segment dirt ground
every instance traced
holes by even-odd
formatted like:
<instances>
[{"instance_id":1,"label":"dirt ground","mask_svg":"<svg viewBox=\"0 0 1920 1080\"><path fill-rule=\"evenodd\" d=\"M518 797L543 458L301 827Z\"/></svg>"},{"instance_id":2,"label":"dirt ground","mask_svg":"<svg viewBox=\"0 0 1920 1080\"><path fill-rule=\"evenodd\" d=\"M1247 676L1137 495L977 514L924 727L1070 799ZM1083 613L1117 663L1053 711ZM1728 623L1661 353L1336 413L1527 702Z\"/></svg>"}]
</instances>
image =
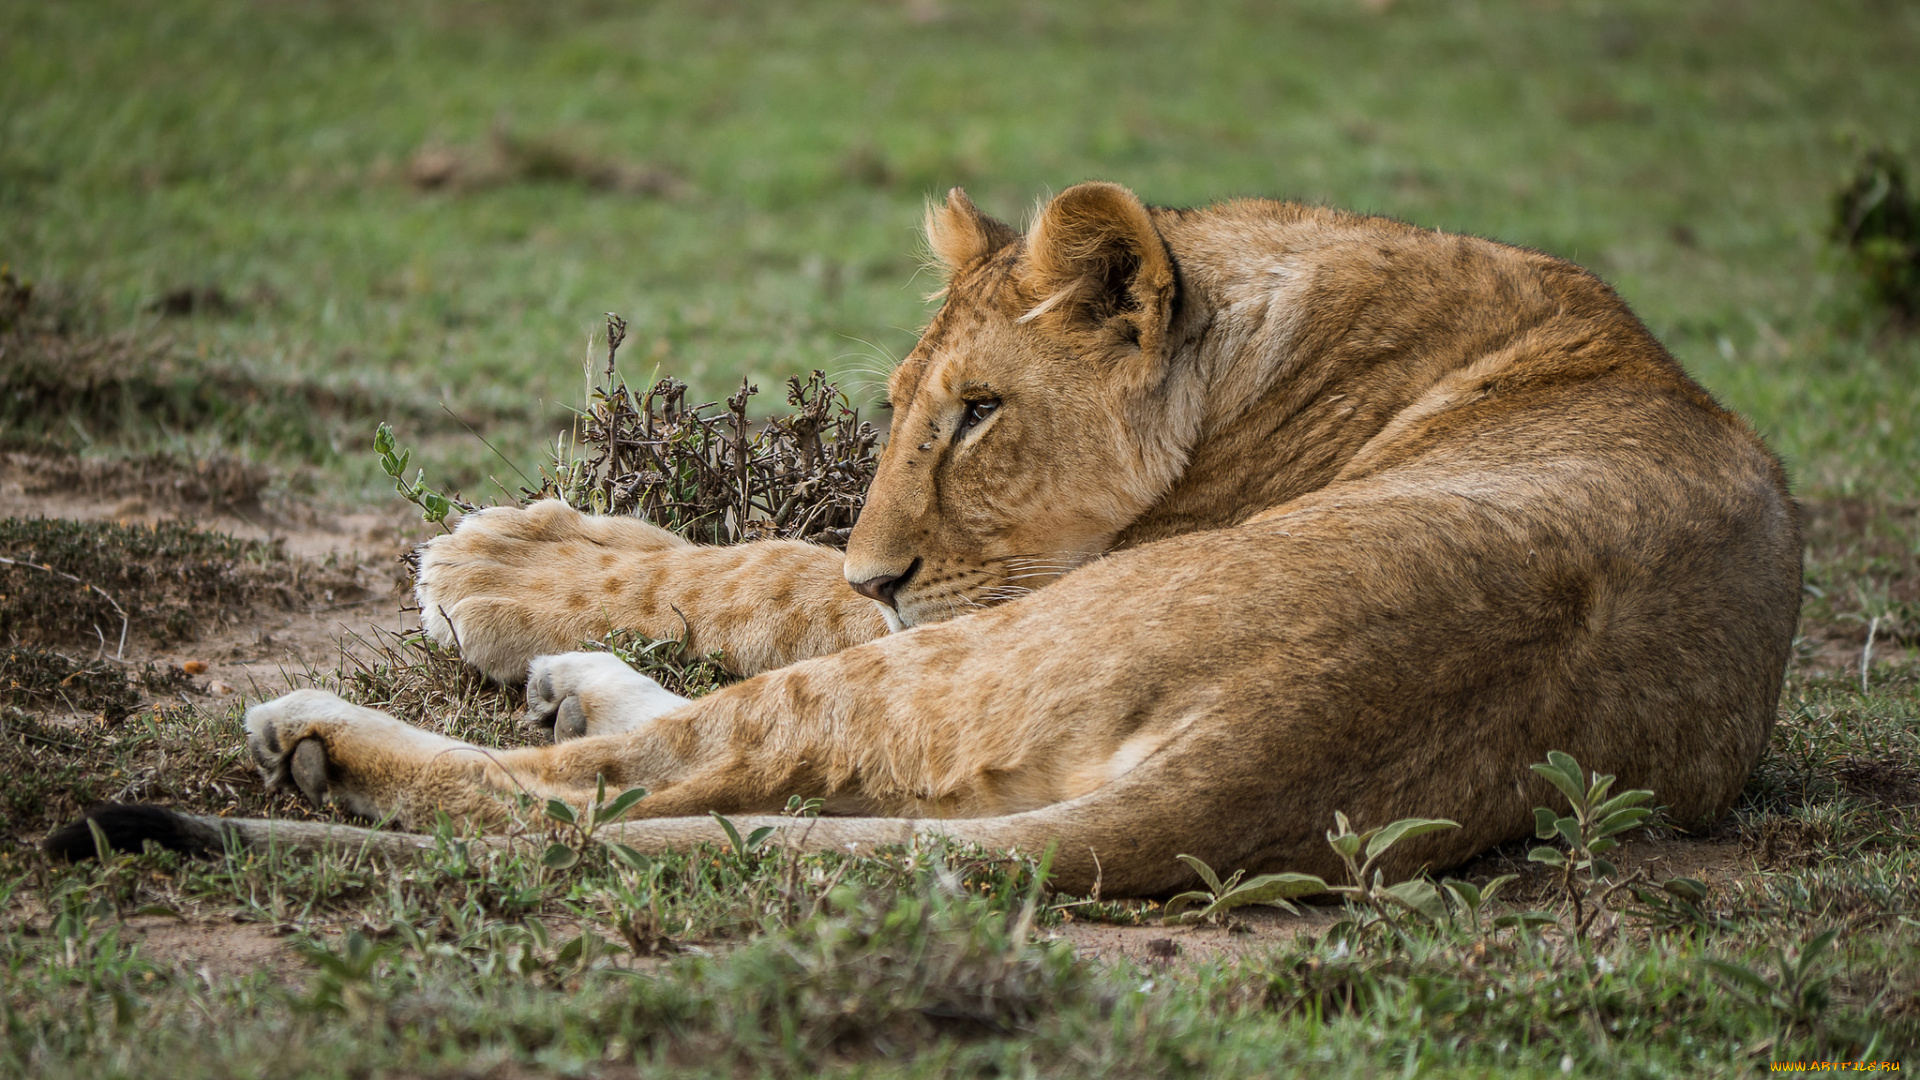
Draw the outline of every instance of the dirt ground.
<instances>
[{"instance_id":1,"label":"dirt ground","mask_svg":"<svg viewBox=\"0 0 1920 1080\"><path fill-rule=\"evenodd\" d=\"M148 661L189 665L195 681L179 692L200 701L240 694L252 702L285 693L292 674L335 665L342 649L355 649L355 638L417 626L419 620L406 610L401 555L434 533L410 507L400 504L350 513L330 512L313 500L253 495L235 501L203 499L189 480L123 460L97 462L19 453L0 454L0 517L47 518L152 525L165 521L184 521L202 529L275 544L299 564L323 565L350 577L357 595L336 597L324 591L309 605L289 608L258 604L244 621L215 625L193 639L152 648L134 638L125 658L135 664Z\"/></svg>"}]
</instances>

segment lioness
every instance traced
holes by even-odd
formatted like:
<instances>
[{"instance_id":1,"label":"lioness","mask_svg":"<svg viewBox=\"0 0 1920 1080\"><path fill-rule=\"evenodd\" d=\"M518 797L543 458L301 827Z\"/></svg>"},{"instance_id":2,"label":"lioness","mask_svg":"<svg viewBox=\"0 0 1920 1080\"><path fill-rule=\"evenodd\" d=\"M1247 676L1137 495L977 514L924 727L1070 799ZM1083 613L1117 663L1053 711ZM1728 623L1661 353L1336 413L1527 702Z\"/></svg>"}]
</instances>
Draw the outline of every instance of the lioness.
<instances>
[{"instance_id":1,"label":"lioness","mask_svg":"<svg viewBox=\"0 0 1920 1080\"><path fill-rule=\"evenodd\" d=\"M428 631L496 679L527 678L531 714L553 726L557 745L485 752L310 689L252 708L248 744L269 782L417 827L441 811L487 824L503 820L502 790L589 801L596 783L650 788L621 840L653 849L721 836L706 814L774 814L794 795L824 799L828 818L757 818L810 848L887 844L925 833L1055 855L1056 881L1069 890L1146 896L1186 885L1185 853L1223 870L1335 872L1323 834L1338 809L1363 827L1410 815L1453 818L1461 827L1394 848L1389 873L1449 865L1532 830L1531 808L1555 797L1526 767L1554 748L1656 795L1687 823L1724 812L1767 742L1797 616L1801 543L1781 468L1750 429L1691 380L1608 287L1578 267L1536 252L1318 207L1245 199L1198 210L1149 208L1122 186L1087 182L1052 198L1025 235L980 213L957 188L927 216L927 239L947 274L943 307L891 379L892 437L846 553L793 542L702 548L636 520L585 516L555 503L475 512L421 553L418 594ZM565 651L614 627L677 637L685 621L694 645L757 677L689 703L604 655ZM281 825L175 819L181 835L296 836Z\"/></svg>"}]
</instances>

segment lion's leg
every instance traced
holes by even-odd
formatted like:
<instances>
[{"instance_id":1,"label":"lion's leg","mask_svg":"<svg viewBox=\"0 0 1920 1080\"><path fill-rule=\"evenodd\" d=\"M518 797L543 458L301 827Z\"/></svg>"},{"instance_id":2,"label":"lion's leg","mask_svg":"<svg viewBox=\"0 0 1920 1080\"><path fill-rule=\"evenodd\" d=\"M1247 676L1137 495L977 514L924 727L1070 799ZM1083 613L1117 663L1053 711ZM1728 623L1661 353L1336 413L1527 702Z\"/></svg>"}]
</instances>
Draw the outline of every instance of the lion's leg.
<instances>
[{"instance_id":1,"label":"lion's leg","mask_svg":"<svg viewBox=\"0 0 1920 1080\"><path fill-rule=\"evenodd\" d=\"M269 786L296 789L316 804L332 803L369 820L393 817L416 829L431 821L435 810L485 825L505 824L507 809L497 796L511 791L588 806L601 776L621 788L654 782L677 767L672 755L650 754L619 736L575 740L589 752L549 757L536 752L491 750L420 729L380 712L352 704L327 691L301 690L247 710L248 748ZM681 699L627 668L626 688L640 692L603 720L640 726ZM575 654L583 659L613 659L596 654Z\"/></svg>"},{"instance_id":2,"label":"lion's leg","mask_svg":"<svg viewBox=\"0 0 1920 1080\"><path fill-rule=\"evenodd\" d=\"M675 702L642 677L604 656L558 656L536 662L529 701L536 714L556 716L563 736L584 727L586 736L547 746L485 752L409 728L390 718L311 691L259 706L249 713L250 744L270 781L286 782L297 745L315 740L335 799L366 816L399 815L412 822L434 808L491 821L491 792L517 789L571 801L588 799L602 777L609 787L645 786L653 793L636 811L644 816L779 811L790 796L822 797L833 812L975 814L1056 802L1078 753L1102 753L1103 731L1075 723L1084 702L1065 702L1011 736L1022 745L989 745L1009 738L995 717L950 703L973 701L965 657L983 659L1009 651L991 644L1013 613L997 609L774 671L657 715ZM1013 638L1041 667L1052 667L1081 645L1021 631ZM998 759L1039 757L1043 745L1048 764L1043 770L998 768ZM929 723L927 709L952 714L950 723Z\"/></svg>"},{"instance_id":3,"label":"lion's leg","mask_svg":"<svg viewBox=\"0 0 1920 1080\"><path fill-rule=\"evenodd\" d=\"M501 805L487 794L488 750L414 727L381 712L357 706L326 691L305 688L253 707L247 713L248 749L270 788L295 788L315 803L332 802L359 816L374 819L396 816L405 824L418 825L430 820L434 808L492 825L501 818Z\"/></svg>"},{"instance_id":4,"label":"lion's leg","mask_svg":"<svg viewBox=\"0 0 1920 1080\"><path fill-rule=\"evenodd\" d=\"M634 518L583 515L553 500L523 508L492 508L468 515L452 533L432 540L421 549L417 591L425 629L443 644L457 645L465 659L498 680L519 681L534 657L565 652L618 628L657 638L688 638L695 653L720 652L729 669L751 675L880 637L887 629L877 605L853 592L842 577L842 553L822 546L780 540L718 548L698 546Z\"/></svg>"}]
</instances>

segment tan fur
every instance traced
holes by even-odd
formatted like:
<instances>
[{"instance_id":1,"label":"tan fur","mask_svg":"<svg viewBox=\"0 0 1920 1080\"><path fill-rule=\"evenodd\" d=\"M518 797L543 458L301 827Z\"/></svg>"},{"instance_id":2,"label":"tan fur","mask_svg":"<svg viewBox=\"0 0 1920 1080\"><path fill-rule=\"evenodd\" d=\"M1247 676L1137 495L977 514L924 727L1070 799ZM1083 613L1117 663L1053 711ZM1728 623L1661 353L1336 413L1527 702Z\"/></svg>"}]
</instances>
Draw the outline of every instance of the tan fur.
<instances>
[{"instance_id":1,"label":"tan fur","mask_svg":"<svg viewBox=\"0 0 1920 1080\"><path fill-rule=\"evenodd\" d=\"M307 698L260 705L249 719L255 753L276 780L301 739L322 740L336 799L417 822L432 808L497 821L502 787L585 800L597 777L652 789L628 840L661 844L710 835L701 815L772 813L797 794L859 818L820 823L811 845L879 843L928 832L1036 851L1053 844L1062 885L1115 895L1160 893L1187 883L1183 852L1221 869L1333 871L1322 834L1340 809L1363 827L1410 815L1452 817L1463 827L1396 848L1390 873L1451 864L1531 830L1531 807L1553 797L1525 766L1558 748L1657 796L1684 823L1723 813L1766 743L1798 610L1800 544L1781 469L1749 429L1692 382L1607 287L1578 267L1538 253L1321 208L1245 199L1198 211L1150 209L1117 185L1085 184L1053 198L1025 236L982 215L957 191L928 215L928 243L948 269L945 304L891 381L892 437L846 556L795 544L698 549L640 523L585 517L551 504L479 514L425 549L420 592L430 629L500 678L615 625L722 649L751 680L656 716L623 716L619 734L595 734L593 687L553 690L587 711L588 738L511 752L421 748L353 707ZM903 575L887 611L845 587Z\"/></svg>"}]
</instances>

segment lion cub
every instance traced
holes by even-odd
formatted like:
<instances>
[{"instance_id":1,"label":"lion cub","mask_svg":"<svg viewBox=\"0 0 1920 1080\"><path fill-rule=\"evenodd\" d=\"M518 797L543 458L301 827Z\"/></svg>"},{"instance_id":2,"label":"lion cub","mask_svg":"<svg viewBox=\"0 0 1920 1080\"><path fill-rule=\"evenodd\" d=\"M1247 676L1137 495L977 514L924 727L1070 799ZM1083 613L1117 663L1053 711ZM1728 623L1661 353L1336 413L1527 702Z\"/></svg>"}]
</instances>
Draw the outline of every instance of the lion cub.
<instances>
[{"instance_id":1,"label":"lion cub","mask_svg":"<svg viewBox=\"0 0 1920 1080\"><path fill-rule=\"evenodd\" d=\"M497 679L528 679L532 713L554 727L557 744L488 754L312 690L253 708L248 743L269 780L417 826L439 810L494 823L503 789L588 800L597 781L651 789L621 840L654 849L719 836L706 814L774 814L793 796L822 798L831 816L810 823L769 817L806 847L882 844L925 832L1035 852L1052 844L1062 887L1156 894L1189 884L1181 853L1225 870L1333 872L1323 835L1337 809L1364 827L1411 815L1450 817L1462 826L1394 848L1389 873L1454 863L1528 832L1549 791L1526 767L1555 748L1656 794L1678 820L1708 819L1729 807L1767 740L1797 617L1801 545L1781 468L1750 429L1694 383L1606 285L1576 266L1536 252L1318 207L1246 199L1197 210L1150 208L1121 186L1089 182L1052 198L1024 234L979 213L958 189L927 215L927 238L947 272L943 306L891 379L892 436L847 553L790 542L703 548L635 520L584 516L554 503L477 512L423 550L417 591L428 630ZM607 657L568 651L613 627L678 637L684 617L694 643L755 678L689 703ZM288 827L221 824L250 837Z\"/></svg>"}]
</instances>

